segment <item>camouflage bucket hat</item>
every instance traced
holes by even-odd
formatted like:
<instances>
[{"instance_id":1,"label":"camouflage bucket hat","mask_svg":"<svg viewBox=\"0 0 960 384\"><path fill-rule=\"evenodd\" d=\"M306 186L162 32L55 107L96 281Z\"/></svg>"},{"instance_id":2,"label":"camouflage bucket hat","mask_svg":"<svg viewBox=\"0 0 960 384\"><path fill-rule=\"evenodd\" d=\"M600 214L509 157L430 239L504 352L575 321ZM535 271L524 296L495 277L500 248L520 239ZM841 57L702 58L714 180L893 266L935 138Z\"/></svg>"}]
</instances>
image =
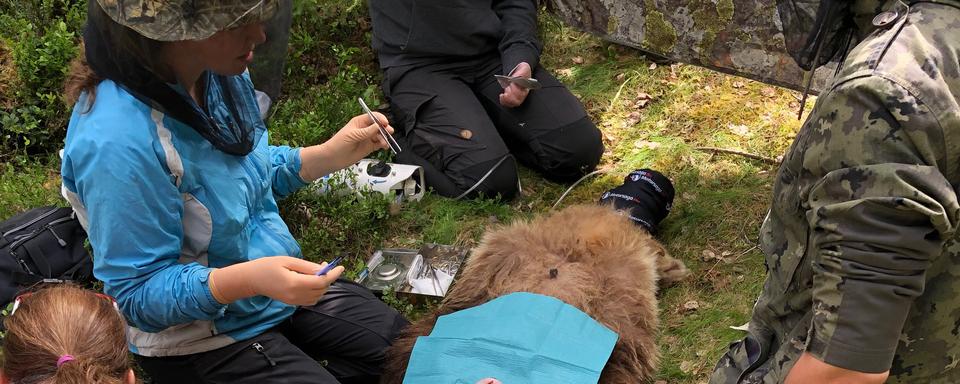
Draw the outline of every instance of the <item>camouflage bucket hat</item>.
<instances>
[{"instance_id":1,"label":"camouflage bucket hat","mask_svg":"<svg viewBox=\"0 0 960 384\"><path fill-rule=\"evenodd\" d=\"M111 19L120 24L130 28L147 38L160 41L198 40L207 38L219 31L268 19L276 12L278 0L96 0L101 7Z\"/></svg>"}]
</instances>

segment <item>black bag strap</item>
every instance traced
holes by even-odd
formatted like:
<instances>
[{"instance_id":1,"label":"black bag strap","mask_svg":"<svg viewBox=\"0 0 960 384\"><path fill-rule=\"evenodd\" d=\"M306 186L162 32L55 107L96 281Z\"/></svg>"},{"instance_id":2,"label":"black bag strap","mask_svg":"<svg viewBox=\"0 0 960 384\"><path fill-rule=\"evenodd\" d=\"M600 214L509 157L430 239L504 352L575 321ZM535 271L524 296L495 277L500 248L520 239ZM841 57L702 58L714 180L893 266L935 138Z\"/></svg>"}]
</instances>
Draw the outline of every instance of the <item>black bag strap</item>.
<instances>
[{"instance_id":1,"label":"black bag strap","mask_svg":"<svg viewBox=\"0 0 960 384\"><path fill-rule=\"evenodd\" d=\"M37 268L37 274L44 276L52 276L52 268L44 255L37 242L32 242L28 241L23 243L23 248L25 248L29 257Z\"/></svg>"},{"instance_id":2,"label":"black bag strap","mask_svg":"<svg viewBox=\"0 0 960 384\"><path fill-rule=\"evenodd\" d=\"M70 283L75 281L70 279L50 278L45 278L42 276L29 274L23 272L16 271L12 272L10 277L13 282L19 287L18 294L28 291L39 284L51 284Z\"/></svg>"},{"instance_id":3,"label":"black bag strap","mask_svg":"<svg viewBox=\"0 0 960 384\"><path fill-rule=\"evenodd\" d=\"M60 279L67 280L77 280L77 276L74 275L80 270L90 264L89 259L84 259L78 262L65 272L61 274Z\"/></svg>"},{"instance_id":4,"label":"black bag strap","mask_svg":"<svg viewBox=\"0 0 960 384\"><path fill-rule=\"evenodd\" d=\"M13 271L11 274L11 279L17 286L22 287L29 287L34 285L43 280L43 276L35 275L19 271ZM10 300L14 299L11 296Z\"/></svg>"}]
</instances>

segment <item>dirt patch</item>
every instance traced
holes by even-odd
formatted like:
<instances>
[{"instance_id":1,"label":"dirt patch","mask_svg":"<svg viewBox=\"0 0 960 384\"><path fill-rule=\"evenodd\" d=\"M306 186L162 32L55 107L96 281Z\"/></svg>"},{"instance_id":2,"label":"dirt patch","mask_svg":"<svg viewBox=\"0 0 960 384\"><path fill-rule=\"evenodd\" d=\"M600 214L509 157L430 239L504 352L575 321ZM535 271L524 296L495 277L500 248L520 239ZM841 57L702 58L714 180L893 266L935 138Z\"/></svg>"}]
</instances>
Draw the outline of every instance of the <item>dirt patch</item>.
<instances>
[{"instance_id":1,"label":"dirt patch","mask_svg":"<svg viewBox=\"0 0 960 384\"><path fill-rule=\"evenodd\" d=\"M16 72L11 51L6 46L1 40L0 43L0 109L10 109L13 107L14 99L13 91L16 80Z\"/></svg>"}]
</instances>

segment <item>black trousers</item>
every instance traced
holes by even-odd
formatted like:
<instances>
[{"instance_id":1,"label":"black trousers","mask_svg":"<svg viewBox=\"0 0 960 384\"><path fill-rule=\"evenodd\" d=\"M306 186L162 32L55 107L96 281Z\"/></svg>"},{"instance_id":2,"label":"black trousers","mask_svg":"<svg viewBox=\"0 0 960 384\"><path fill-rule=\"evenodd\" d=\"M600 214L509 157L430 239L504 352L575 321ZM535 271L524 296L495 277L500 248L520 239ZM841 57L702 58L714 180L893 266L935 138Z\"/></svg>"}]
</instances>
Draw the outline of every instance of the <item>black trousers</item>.
<instances>
[{"instance_id":1,"label":"black trousers","mask_svg":"<svg viewBox=\"0 0 960 384\"><path fill-rule=\"evenodd\" d=\"M413 65L385 69L384 90L390 104L394 127L398 130L398 141L404 149L398 156L398 161L424 167L427 185L443 196L457 196L469 189L503 158L510 153L524 165L538 171L551 180L561 182L573 181L595 169L603 152L602 135L588 117L581 103L554 77L541 67L534 68L533 75L545 87L530 92L524 103L514 109L499 105L499 96L503 91L493 76L504 72L498 54L480 58L419 66ZM516 163L508 158L470 195L513 197L517 191Z\"/></svg>"},{"instance_id":2,"label":"black trousers","mask_svg":"<svg viewBox=\"0 0 960 384\"><path fill-rule=\"evenodd\" d=\"M220 383L268 383L373 384L378 383L385 352L399 333L408 323L399 313L382 302L365 288L352 282L341 280L333 284L320 302L313 306L298 308L293 315L274 328L256 337L215 350L191 355L166 357L150 357L136 356L137 362L155 384Z\"/></svg>"}]
</instances>

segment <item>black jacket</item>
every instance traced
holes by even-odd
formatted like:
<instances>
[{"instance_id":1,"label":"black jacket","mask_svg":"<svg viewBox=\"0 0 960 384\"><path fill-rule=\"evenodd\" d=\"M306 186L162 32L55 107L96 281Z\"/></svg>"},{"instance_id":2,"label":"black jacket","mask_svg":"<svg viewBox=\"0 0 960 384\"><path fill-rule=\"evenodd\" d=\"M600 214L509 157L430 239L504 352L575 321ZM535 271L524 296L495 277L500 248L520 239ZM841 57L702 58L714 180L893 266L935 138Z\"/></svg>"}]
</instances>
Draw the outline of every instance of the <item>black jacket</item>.
<instances>
[{"instance_id":1,"label":"black jacket","mask_svg":"<svg viewBox=\"0 0 960 384\"><path fill-rule=\"evenodd\" d=\"M480 56L499 50L505 72L509 72L521 61L537 67L541 46L537 38L537 8L535 0L368 0L373 26L372 48L379 54L381 68L385 68L413 64L425 64Z\"/></svg>"}]
</instances>

